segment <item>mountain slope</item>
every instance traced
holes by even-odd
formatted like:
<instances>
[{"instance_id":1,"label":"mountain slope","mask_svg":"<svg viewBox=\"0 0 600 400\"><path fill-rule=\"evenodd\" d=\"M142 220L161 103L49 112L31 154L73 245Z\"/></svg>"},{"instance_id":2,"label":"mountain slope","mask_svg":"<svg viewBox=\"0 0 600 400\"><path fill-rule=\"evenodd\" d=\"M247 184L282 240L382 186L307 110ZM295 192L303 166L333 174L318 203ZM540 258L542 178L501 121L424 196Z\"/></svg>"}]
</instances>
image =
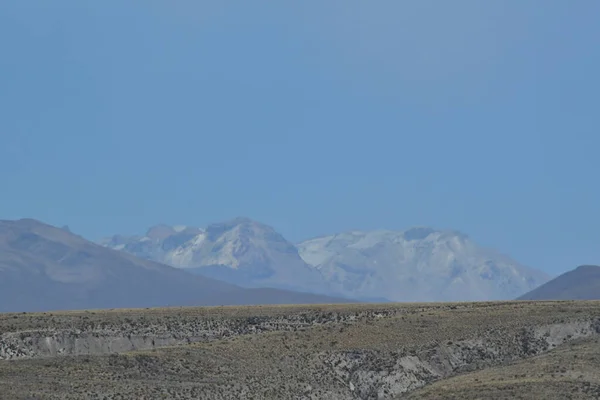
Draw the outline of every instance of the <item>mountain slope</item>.
<instances>
[{"instance_id":1,"label":"mountain slope","mask_svg":"<svg viewBox=\"0 0 600 400\"><path fill-rule=\"evenodd\" d=\"M333 302L332 298L268 289L243 289L236 286L208 278L192 276L174 268L102 247L64 230L53 227L34 220L25 219L17 221L0 221L0 312L63 309L142 307L177 305L260 304L275 303L304 303Z\"/></svg>"},{"instance_id":2,"label":"mountain slope","mask_svg":"<svg viewBox=\"0 0 600 400\"><path fill-rule=\"evenodd\" d=\"M600 266L584 265L561 275L520 297L519 300L595 300L600 299Z\"/></svg>"},{"instance_id":3,"label":"mountain slope","mask_svg":"<svg viewBox=\"0 0 600 400\"><path fill-rule=\"evenodd\" d=\"M308 240L295 246L287 241L270 227L245 218L238 218L229 222L214 224L203 230L196 228L158 226L150 229L145 236L131 237L115 236L103 242L105 246L126 251L139 256L248 287L260 286L285 288L329 294L362 300L423 301L483 300L512 299L549 280L546 274L519 264L507 257L478 246L465 235L451 231L439 231L429 228L414 228L401 232L386 231L350 232Z\"/></svg>"},{"instance_id":4,"label":"mountain slope","mask_svg":"<svg viewBox=\"0 0 600 400\"><path fill-rule=\"evenodd\" d=\"M356 231L312 239L298 244L299 251L304 260L318 270L338 293L355 296L355 298L381 296L394 301L450 301L511 299L547 281L549 277L542 272L522 266L505 256L478 246L465 235L454 231L439 231L429 228L416 227L403 232L385 231L368 232Z\"/></svg>"},{"instance_id":5,"label":"mountain slope","mask_svg":"<svg viewBox=\"0 0 600 400\"><path fill-rule=\"evenodd\" d=\"M204 230L196 228L182 227L172 228L161 225L150 229L145 236L131 237L115 236L102 242L102 245L118 250L122 250L140 257L157 261L192 272L247 287L271 287L319 293L331 293L330 289L319 273L303 261L294 245L286 240L271 227L246 218L237 218L230 221L210 225Z\"/></svg>"}]
</instances>

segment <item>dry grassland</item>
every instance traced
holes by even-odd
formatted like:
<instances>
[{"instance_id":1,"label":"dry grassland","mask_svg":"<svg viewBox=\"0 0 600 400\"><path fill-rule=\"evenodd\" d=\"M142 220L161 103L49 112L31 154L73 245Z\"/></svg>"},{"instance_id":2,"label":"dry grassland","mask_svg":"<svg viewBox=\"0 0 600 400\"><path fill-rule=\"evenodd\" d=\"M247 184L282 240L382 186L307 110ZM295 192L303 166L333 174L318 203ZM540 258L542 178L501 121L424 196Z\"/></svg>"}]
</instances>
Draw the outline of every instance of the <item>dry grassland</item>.
<instances>
[{"instance_id":1,"label":"dry grassland","mask_svg":"<svg viewBox=\"0 0 600 400\"><path fill-rule=\"evenodd\" d=\"M0 333L7 335L24 334L22 344L43 332L83 334L156 335L196 334L194 343L113 354L64 355L0 361L0 399L366 399L414 397L409 398L443 398L440 393L448 393L449 398L516 398L507 396L522 391L524 397L540 385L549 393L561 393L545 386L554 373L555 385L583 394L595 393L597 383L588 377L600 372L595 335L600 331L600 302L492 302L486 303L422 304L366 304L310 306L178 308L168 309L91 311L0 315ZM554 369L561 363L572 363L579 359L582 367L573 367L568 374ZM206 325L218 333L202 336L198 331L206 332ZM595 356L581 357L591 348L596 348ZM589 339L571 346L578 338ZM486 396L476 397L481 389Z\"/></svg>"}]
</instances>

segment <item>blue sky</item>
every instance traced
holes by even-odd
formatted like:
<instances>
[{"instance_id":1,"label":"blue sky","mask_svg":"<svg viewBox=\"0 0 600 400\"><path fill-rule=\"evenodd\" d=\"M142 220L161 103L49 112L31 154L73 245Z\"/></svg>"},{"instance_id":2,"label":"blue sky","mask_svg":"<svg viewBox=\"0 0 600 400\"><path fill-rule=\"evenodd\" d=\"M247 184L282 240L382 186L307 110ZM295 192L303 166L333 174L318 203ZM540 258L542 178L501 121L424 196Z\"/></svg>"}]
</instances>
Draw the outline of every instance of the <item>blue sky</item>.
<instances>
[{"instance_id":1,"label":"blue sky","mask_svg":"<svg viewBox=\"0 0 600 400\"><path fill-rule=\"evenodd\" d=\"M600 263L600 195L598 154L600 147L600 45L600 3L596 0L418 1L325 1L281 2L115 1L4 1L0 2L0 218L34 217L56 225L68 224L72 230L93 239L114 233L136 233L155 223L201 225L242 215L268 223L293 241L349 229L401 229L420 224L461 230L481 244L499 249L524 263L557 274L583 263Z\"/></svg>"}]
</instances>

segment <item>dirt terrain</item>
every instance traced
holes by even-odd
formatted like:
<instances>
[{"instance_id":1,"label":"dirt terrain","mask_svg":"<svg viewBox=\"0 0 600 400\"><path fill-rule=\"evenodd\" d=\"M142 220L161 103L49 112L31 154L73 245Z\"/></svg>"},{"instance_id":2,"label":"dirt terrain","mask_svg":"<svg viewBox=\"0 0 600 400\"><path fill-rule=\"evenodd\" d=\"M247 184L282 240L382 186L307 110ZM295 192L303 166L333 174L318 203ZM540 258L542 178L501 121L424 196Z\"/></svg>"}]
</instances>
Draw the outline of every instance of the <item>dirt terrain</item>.
<instances>
[{"instance_id":1,"label":"dirt terrain","mask_svg":"<svg viewBox=\"0 0 600 400\"><path fill-rule=\"evenodd\" d=\"M547 353L503 366L495 367L461 375L434 383L420 390L412 392L407 399L462 399L466 400L477 399L557 399L600 399L600 341L595 337L572 342L559 347Z\"/></svg>"},{"instance_id":2,"label":"dirt terrain","mask_svg":"<svg viewBox=\"0 0 600 400\"><path fill-rule=\"evenodd\" d=\"M559 393L568 393L574 398L596 398L598 385L597 341L600 330L600 302L526 302L415 304L366 304L307 306L226 307L91 311L29 314L0 314L0 399L316 399L473 398L570 398Z\"/></svg>"}]
</instances>

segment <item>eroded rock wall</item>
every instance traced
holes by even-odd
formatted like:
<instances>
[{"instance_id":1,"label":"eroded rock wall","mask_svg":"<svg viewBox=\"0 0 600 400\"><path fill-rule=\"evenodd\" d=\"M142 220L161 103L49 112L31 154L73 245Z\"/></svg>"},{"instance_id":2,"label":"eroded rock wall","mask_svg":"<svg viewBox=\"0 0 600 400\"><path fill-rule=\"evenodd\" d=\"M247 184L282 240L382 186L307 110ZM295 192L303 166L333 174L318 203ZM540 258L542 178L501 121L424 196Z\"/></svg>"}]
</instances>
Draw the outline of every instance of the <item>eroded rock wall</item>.
<instances>
[{"instance_id":1,"label":"eroded rock wall","mask_svg":"<svg viewBox=\"0 0 600 400\"><path fill-rule=\"evenodd\" d=\"M517 360L540 354L568 341L589 337L600 334L600 319L575 321L525 328L516 334L506 336L494 335L455 342L440 343L412 354L403 354L375 351L359 351L323 353L318 356L320 361L346 384L350 394L354 394L361 399L385 399L403 394L424 386L429 383L457 374Z\"/></svg>"},{"instance_id":2,"label":"eroded rock wall","mask_svg":"<svg viewBox=\"0 0 600 400\"><path fill-rule=\"evenodd\" d=\"M92 322L72 328L29 329L3 333L0 337L0 359L12 359L46 357L65 355L107 354L138 350L146 350L168 346L188 344L201 341L215 340L233 336L276 331L293 331L305 329L314 326L341 323L354 323L360 321L389 317L401 312L400 310L385 310L381 311L365 311L353 313L339 313L333 312L292 314L288 316L260 316L240 318L166 318L162 320L130 319L118 324Z\"/></svg>"}]
</instances>

